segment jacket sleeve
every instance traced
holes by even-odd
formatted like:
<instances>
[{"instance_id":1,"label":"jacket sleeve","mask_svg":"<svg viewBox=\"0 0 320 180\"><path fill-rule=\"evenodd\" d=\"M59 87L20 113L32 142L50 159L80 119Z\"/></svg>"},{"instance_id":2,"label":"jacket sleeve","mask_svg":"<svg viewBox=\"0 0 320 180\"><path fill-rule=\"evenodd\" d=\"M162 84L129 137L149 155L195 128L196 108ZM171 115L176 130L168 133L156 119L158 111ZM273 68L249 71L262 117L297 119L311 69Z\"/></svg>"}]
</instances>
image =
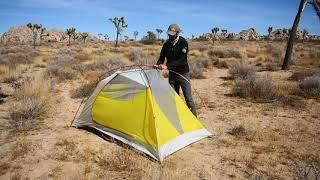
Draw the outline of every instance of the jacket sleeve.
<instances>
[{"instance_id":1,"label":"jacket sleeve","mask_svg":"<svg viewBox=\"0 0 320 180\"><path fill-rule=\"evenodd\" d=\"M160 55L160 56L156 64L159 65L159 64L163 64L165 60L165 54L164 50L165 52L164 48L165 50L164 46L164 44L161 50Z\"/></svg>"},{"instance_id":2,"label":"jacket sleeve","mask_svg":"<svg viewBox=\"0 0 320 180\"><path fill-rule=\"evenodd\" d=\"M172 62L169 63L171 64L167 64L167 65L169 69L173 69L177 67L177 66L181 66L187 64L187 55L189 50L187 41L185 41L182 47L179 58Z\"/></svg>"}]
</instances>

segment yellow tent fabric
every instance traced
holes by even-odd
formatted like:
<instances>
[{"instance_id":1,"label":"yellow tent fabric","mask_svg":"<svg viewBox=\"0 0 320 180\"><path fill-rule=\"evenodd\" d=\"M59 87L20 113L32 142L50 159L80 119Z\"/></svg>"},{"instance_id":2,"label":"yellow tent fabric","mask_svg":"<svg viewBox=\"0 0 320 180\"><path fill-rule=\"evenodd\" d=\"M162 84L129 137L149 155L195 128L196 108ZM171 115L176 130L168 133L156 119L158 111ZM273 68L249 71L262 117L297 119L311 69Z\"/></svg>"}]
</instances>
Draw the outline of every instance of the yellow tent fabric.
<instances>
[{"instance_id":1,"label":"yellow tent fabric","mask_svg":"<svg viewBox=\"0 0 320 180\"><path fill-rule=\"evenodd\" d=\"M74 127L88 127L96 129L103 133L115 138L147 154L157 160L162 161L165 157L182 148L194 142L211 135L202 125L191 112L180 97L175 92L164 78L160 74L158 70L131 70L127 71L120 71L101 81L98 85L94 92L87 101L82 112L79 117L73 124Z\"/></svg>"}]
</instances>

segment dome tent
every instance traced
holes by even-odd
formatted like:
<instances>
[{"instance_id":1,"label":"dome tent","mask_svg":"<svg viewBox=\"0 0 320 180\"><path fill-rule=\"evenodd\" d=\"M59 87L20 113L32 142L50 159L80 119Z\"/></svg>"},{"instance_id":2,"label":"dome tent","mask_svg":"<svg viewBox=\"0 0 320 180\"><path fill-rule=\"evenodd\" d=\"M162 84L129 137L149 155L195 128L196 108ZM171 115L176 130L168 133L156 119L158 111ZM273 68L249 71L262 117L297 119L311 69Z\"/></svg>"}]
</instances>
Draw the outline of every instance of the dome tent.
<instances>
[{"instance_id":1,"label":"dome tent","mask_svg":"<svg viewBox=\"0 0 320 180\"><path fill-rule=\"evenodd\" d=\"M152 69L148 70L134 69L135 70L119 71L106 78L99 82L93 93L86 102L84 107L78 118L73 122L72 126L79 128L93 128L124 143L129 145L157 160L162 161L165 157L190 144L211 135L194 116L180 97L171 87L167 81L160 74L158 70Z\"/></svg>"}]
</instances>

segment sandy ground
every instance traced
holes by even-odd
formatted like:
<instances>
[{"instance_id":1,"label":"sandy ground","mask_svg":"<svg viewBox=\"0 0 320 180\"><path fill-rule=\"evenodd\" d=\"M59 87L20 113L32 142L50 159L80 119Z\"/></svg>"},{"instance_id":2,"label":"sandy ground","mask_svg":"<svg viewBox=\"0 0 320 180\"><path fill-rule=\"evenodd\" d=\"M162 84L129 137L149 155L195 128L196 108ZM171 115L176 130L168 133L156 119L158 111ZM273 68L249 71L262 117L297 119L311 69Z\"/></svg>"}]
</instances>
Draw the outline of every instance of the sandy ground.
<instances>
[{"instance_id":1,"label":"sandy ground","mask_svg":"<svg viewBox=\"0 0 320 180\"><path fill-rule=\"evenodd\" d=\"M69 127L81 100L70 98L70 91L80 84L73 82L65 82L55 85L56 93L51 99L52 103L48 117L44 118L34 130L18 134L12 134L7 130L9 118L8 109L12 102L9 96L0 107L1 150L0 151L0 179L116 179L249 179L267 178L274 179L291 179L295 176L290 169L290 164L296 160L301 154L320 154L320 103L313 100L307 100L307 109L297 109L270 104L252 103L247 100L229 96L232 81L222 79L228 75L227 69L218 69L214 68L205 74L207 79L193 80L192 83L208 107L199 109L199 119L203 124L214 136L197 142L171 155L161 165L134 151L105 140L94 134L86 131ZM228 133L231 129L238 126L243 126L247 133L242 136L233 136ZM274 72L274 76L279 79L288 77L289 72Z\"/></svg>"}]
</instances>

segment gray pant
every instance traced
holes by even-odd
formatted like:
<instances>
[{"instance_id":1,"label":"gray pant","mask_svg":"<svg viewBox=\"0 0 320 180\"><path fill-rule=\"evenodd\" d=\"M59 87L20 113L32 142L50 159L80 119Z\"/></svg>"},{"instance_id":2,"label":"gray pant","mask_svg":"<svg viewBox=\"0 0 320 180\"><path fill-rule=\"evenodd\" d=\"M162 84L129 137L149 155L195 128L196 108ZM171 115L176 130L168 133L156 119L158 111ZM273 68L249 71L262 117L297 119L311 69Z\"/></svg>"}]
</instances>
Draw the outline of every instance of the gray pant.
<instances>
[{"instance_id":1,"label":"gray pant","mask_svg":"<svg viewBox=\"0 0 320 180\"><path fill-rule=\"evenodd\" d=\"M186 79L185 79L179 75L171 72L169 72L169 83L174 90L175 90L178 95L181 87L187 105L191 111L197 117L195 104L192 95L191 84L189 83L190 79L189 73L180 74L186 78ZM187 82L186 80L187 78L188 80Z\"/></svg>"}]
</instances>

